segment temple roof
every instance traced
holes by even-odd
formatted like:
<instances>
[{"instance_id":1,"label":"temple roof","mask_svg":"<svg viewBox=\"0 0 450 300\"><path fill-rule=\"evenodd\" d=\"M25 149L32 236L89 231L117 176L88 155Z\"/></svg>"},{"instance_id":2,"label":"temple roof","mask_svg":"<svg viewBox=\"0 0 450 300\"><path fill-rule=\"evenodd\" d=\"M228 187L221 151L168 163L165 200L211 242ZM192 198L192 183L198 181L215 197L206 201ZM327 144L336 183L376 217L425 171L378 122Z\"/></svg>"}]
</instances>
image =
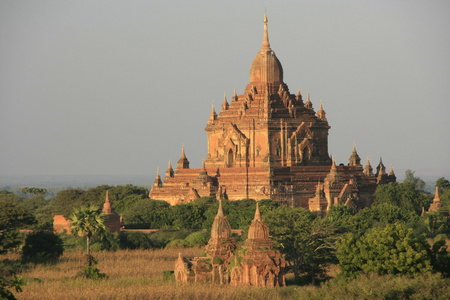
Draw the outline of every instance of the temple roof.
<instances>
[{"instance_id":1,"label":"temple roof","mask_svg":"<svg viewBox=\"0 0 450 300\"><path fill-rule=\"evenodd\" d=\"M105 202L103 206L103 211L102 209L103 214L109 215L114 214L113 209L112 211L111 203L109 199L109 192L107 189L106 194L106 198Z\"/></svg>"},{"instance_id":2,"label":"temple roof","mask_svg":"<svg viewBox=\"0 0 450 300\"><path fill-rule=\"evenodd\" d=\"M283 70L280 62L276 56L274 51L270 47L269 39L268 34L268 23L267 14L264 17L264 34L262 46L261 50L257 53L256 57L253 61L250 70L250 83L274 83L279 84L283 82Z\"/></svg>"},{"instance_id":3,"label":"temple roof","mask_svg":"<svg viewBox=\"0 0 450 300\"><path fill-rule=\"evenodd\" d=\"M219 205L218 212L214 220L211 231L211 238L215 238L224 239L231 237L231 228L226 216L224 215L222 206L222 202L223 201L219 200Z\"/></svg>"},{"instance_id":4,"label":"temple roof","mask_svg":"<svg viewBox=\"0 0 450 300\"><path fill-rule=\"evenodd\" d=\"M254 218L248 230L248 239L260 239L265 240L269 239L269 231L267 225L265 225L261 218L261 216L259 208L259 204L257 201L257 204Z\"/></svg>"}]
</instances>

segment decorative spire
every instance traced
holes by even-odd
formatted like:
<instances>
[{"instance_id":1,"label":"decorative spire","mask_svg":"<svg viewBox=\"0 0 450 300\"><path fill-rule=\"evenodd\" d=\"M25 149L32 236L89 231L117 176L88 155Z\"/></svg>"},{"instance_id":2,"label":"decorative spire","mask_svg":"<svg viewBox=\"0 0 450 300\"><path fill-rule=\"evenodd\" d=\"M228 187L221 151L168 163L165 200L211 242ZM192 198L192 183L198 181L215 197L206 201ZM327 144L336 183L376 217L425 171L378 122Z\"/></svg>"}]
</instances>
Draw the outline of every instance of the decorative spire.
<instances>
[{"instance_id":1,"label":"decorative spire","mask_svg":"<svg viewBox=\"0 0 450 300\"><path fill-rule=\"evenodd\" d=\"M361 165L360 162L361 160L356 150L356 145L354 141L353 143L353 150L351 155L349 159L349 166L356 166Z\"/></svg>"},{"instance_id":2,"label":"decorative spire","mask_svg":"<svg viewBox=\"0 0 450 300\"><path fill-rule=\"evenodd\" d=\"M332 159L332 163L331 170L334 171L332 170L336 171L336 167L335 158L333 154Z\"/></svg>"},{"instance_id":3,"label":"decorative spire","mask_svg":"<svg viewBox=\"0 0 450 300\"><path fill-rule=\"evenodd\" d=\"M167 180L169 178L174 177L174 172L171 164L171 160L169 160L168 167L165 173L166 177L165 175L165 180Z\"/></svg>"},{"instance_id":4,"label":"decorative spire","mask_svg":"<svg viewBox=\"0 0 450 300\"><path fill-rule=\"evenodd\" d=\"M212 110L210 116L210 121L218 120L217 119L217 115L215 111L214 104L214 100L212 103Z\"/></svg>"},{"instance_id":5,"label":"decorative spire","mask_svg":"<svg viewBox=\"0 0 450 300\"><path fill-rule=\"evenodd\" d=\"M262 50L270 51L270 45L268 35L268 20L267 15L265 12L264 21L264 35L263 39Z\"/></svg>"},{"instance_id":6,"label":"decorative spire","mask_svg":"<svg viewBox=\"0 0 450 300\"><path fill-rule=\"evenodd\" d=\"M381 173L381 175L385 175L386 173L386 168L383 163L382 161L382 157L380 157L380 161L377 167L377 171L376 176L379 176Z\"/></svg>"},{"instance_id":7,"label":"decorative spire","mask_svg":"<svg viewBox=\"0 0 450 300\"><path fill-rule=\"evenodd\" d=\"M367 158L367 162L365 167L364 170L364 174L368 176L372 176L373 174L372 172L373 170L370 163L369 156Z\"/></svg>"},{"instance_id":8,"label":"decorative spire","mask_svg":"<svg viewBox=\"0 0 450 300\"><path fill-rule=\"evenodd\" d=\"M104 202L102 213L105 214L113 214L113 213L110 200L109 199L109 190L106 191L106 195L105 204Z\"/></svg>"},{"instance_id":9,"label":"decorative spire","mask_svg":"<svg viewBox=\"0 0 450 300\"><path fill-rule=\"evenodd\" d=\"M236 91L236 89L234 89L234 93L233 96L232 101L238 101L238 97Z\"/></svg>"},{"instance_id":10,"label":"decorative spire","mask_svg":"<svg viewBox=\"0 0 450 300\"><path fill-rule=\"evenodd\" d=\"M189 169L189 162L187 158L186 158L184 146L183 144L182 149L182 153L180 158L177 163L177 169Z\"/></svg>"},{"instance_id":11,"label":"decorative spire","mask_svg":"<svg viewBox=\"0 0 450 300\"><path fill-rule=\"evenodd\" d=\"M436 186L436 190L435 195L433 201L428 210L429 211L439 211L443 206L442 202L441 204L439 193L438 186Z\"/></svg>"},{"instance_id":12,"label":"decorative spire","mask_svg":"<svg viewBox=\"0 0 450 300\"><path fill-rule=\"evenodd\" d=\"M389 176L395 175L393 170L393 166L391 163L390 173L389 171Z\"/></svg>"},{"instance_id":13,"label":"decorative spire","mask_svg":"<svg viewBox=\"0 0 450 300\"><path fill-rule=\"evenodd\" d=\"M205 163L205 159L203 157L202 160L202 170L205 171L206 171Z\"/></svg>"},{"instance_id":14,"label":"decorative spire","mask_svg":"<svg viewBox=\"0 0 450 300\"><path fill-rule=\"evenodd\" d=\"M217 217L223 217L224 215L222 205L222 201L223 200L219 199L219 205L218 212L216 216Z\"/></svg>"},{"instance_id":15,"label":"decorative spire","mask_svg":"<svg viewBox=\"0 0 450 300\"><path fill-rule=\"evenodd\" d=\"M259 208L259 202L256 203L256 208L255 215L253 220L261 220L261 214Z\"/></svg>"},{"instance_id":16,"label":"decorative spire","mask_svg":"<svg viewBox=\"0 0 450 300\"><path fill-rule=\"evenodd\" d=\"M178 259L177 260L177 264L184 263L184 260L181 254L181 252L179 252Z\"/></svg>"},{"instance_id":17,"label":"decorative spire","mask_svg":"<svg viewBox=\"0 0 450 300\"><path fill-rule=\"evenodd\" d=\"M436 186L435 197L434 195L433 203L440 202L440 198L439 193L438 186Z\"/></svg>"},{"instance_id":18,"label":"decorative spire","mask_svg":"<svg viewBox=\"0 0 450 300\"><path fill-rule=\"evenodd\" d=\"M323 111L322 100L320 100L320 108L317 113L317 117L321 120L323 121L327 121L326 116L326 114L324 110Z\"/></svg>"},{"instance_id":19,"label":"decorative spire","mask_svg":"<svg viewBox=\"0 0 450 300\"><path fill-rule=\"evenodd\" d=\"M159 166L157 169L157 174L153 185L156 187L161 187L162 185L162 183L159 172Z\"/></svg>"},{"instance_id":20,"label":"decorative spire","mask_svg":"<svg viewBox=\"0 0 450 300\"><path fill-rule=\"evenodd\" d=\"M228 110L229 105L227 101L226 95L226 91L224 94L224 100L222 106L222 110Z\"/></svg>"},{"instance_id":21,"label":"decorative spire","mask_svg":"<svg viewBox=\"0 0 450 300\"><path fill-rule=\"evenodd\" d=\"M309 109L313 109L312 102L311 104L310 97L310 93L308 90L307 97L307 102L305 103L305 107Z\"/></svg>"}]
</instances>

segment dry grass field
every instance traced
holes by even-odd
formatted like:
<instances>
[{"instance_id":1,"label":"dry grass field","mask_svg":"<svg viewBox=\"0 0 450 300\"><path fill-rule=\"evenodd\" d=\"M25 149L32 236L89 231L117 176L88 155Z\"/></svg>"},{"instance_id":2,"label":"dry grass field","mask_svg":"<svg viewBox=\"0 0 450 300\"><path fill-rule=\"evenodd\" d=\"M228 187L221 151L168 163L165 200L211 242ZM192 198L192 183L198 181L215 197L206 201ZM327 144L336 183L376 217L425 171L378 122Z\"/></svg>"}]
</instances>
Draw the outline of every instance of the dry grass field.
<instances>
[{"instance_id":1,"label":"dry grass field","mask_svg":"<svg viewBox=\"0 0 450 300\"><path fill-rule=\"evenodd\" d=\"M417 279L392 278L376 276L372 277L367 277L345 284L333 281L323 287L305 286L290 286L283 288L266 289L251 287L238 287L202 284L180 285L172 281L164 281L163 276L163 270L172 270L180 249L166 249L167 250L122 250L114 252L94 252L94 256L99 260L98 266L102 272L107 274L108 279L91 280L76 276L84 264L84 252L77 251L64 253L59 263L52 265L31 265L20 273L28 284L23 287L23 293L14 293L18 299L160 299L315 299L450 299L449 281L433 275L421 277ZM192 257L200 253L202 249L196 248L181 249L184 256ZM0 260L7 259L19 259L14 255L0 256Z\"/></svg>"},{"instance_id":2,"label":"dry grass field","mask_svg":"<svg viewBox=\"0 0 450 300\"><path fill-rule=\"evenodd\" d=\"M57 265L37 265L23 271L22 275L27 284L23 289L23 293L14 293L20 299L165 299L282 299L278 291L273 289L269 290L259 288L215 286L201 284L187 285L178 285L172 281L163 281L163 270L173 270L175 262L178 256L179 250L123 250L115 252L95 252L94 256L99 260L98 266L102 273L107 273L108 279L90 280L75 276L83 267L85 257L83 252L66 252ZM181 249L184 256L194 256L202 251L198 248ZM19 258L9 254L8 259L16 259Z\"/></svg>"}]
</instances>

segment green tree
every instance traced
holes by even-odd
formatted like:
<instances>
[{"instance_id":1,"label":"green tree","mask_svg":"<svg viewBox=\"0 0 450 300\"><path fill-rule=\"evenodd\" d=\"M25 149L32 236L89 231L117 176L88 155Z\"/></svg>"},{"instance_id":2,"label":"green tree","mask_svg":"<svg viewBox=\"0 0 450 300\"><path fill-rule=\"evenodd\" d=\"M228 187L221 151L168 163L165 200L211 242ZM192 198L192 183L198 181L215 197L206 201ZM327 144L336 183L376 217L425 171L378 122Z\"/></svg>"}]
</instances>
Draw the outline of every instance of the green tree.
<instances>
[{"instance_id":1,"label":"green tree","mask_svg":"<svg viewBox=\"0 0 450 300\"><path fill-rule=\"evenodd\" d=\"M354 277L360 273L376 273L380 275L389 274L395 275L399 274L413 277L421 273L427 272L432 270L431 258L429 254L429 245L424 236L415 234L411 228L405 228L403 224L396 223L390 224L385 227L376 227L369 231L360 238L352 233L349 233L342 237L338 243L337 257L339 260L339 265L342 275L348 277Z\"/></svg>"},{"instance_id":2,"label":"green tree","mask_svg":"<svg viewBox=\"0 0 450 300\"><path fill-rule=\"evenodd\" d=\"M376 190L375 194L376 200L374 204L389 203L408 210L413 211L418 215L420 215L424 207L427 208L430 203L430 199L417 189L415 184L411 182L406 181L403 183L399 183L395 182L384 185L379 185Z\"/></svg>"},{"instance_id":3,"label":"green tree","mask_svg":"<svg viewBox=\"0 0 450 300\"><path fill-rule=\"evenodd\" d=\"M436 182L436 186L438 187L439 191L439 193L443 193L448 189L450 189L450 183L446 178L442 177L440 177Z\"/></svg>"},{"instance_id":4,"label":"green tree","mask_svg":"<svg viewBox=\"0 0 450 300\"><path fill-rule=\"evenodd\" d=\"M10 200L2 200L0 203L0 254L7 252L10 249L17 247L21 243L21 239L19 237L19 229L23 227L28 225L35 224L36 222L35 216L26 209Z\"/></svg>"},{"instance_id":5,"label":"green tree","mask_svg":"<svg viewBox=\"0 0 450 300\"><path fill-rule=\"evenodd\" d=\"M29 234L26 238L24 245L22 249L22 258L24 261L28 261L36 263L42 263L53 262L57 261L62 254L64 250L63 243L62 239L57 235L52 232L44 231L40 231Z\"/></svg>"},{"instance_id":6,"label":"green tree","mask_svg":"<svg viewBox=\"0 0 450 300\"><path fill-rule=\"evenodd\" d=\"M54 213L64 215L67 219L71 215L74 208L82 206L81 195L85 192L80 189L68 189L60 191L56 194L54 202Z\"/></svg>"},{"instance_id":7,"label":"green tree","mask_svg":"<svg viewBox=\"0 0 450 300\"><path fill-rule=\"evenodd\" d=\"M45 196L47 193L47 189L43 188L31 187L24 187L21 189L21 193L24 194L28 194L32 195L36 197L37 196Z\"/></svg>"},{"instance_id":8,"label":"green tree","mask_svg":"<svg viewBox=\"0 0 450 300\"><path fill-rule=\"evenodd\" d=\"M426 187L426 183L419 177L414 176L416 171L406 170L405 173L404 183L412 183L418 191L424 191Z\"/></svg>"},{"instance_id":9,"label":"green tree","mask_svg":"<svg viewBox=\"0 0 450 300\"><path fill-rule=\"evenodd\" d=\"M22 286L26 284L25 283L22 278L22 276L16 276L14 273L11 278L4 278L6 277L0 275L0 299L14 300L16 299L14 295L10 290L11 289L15 289L16 292L22 292Z\"/></svg>"},{"instance_id":10,"label":"green tree","mask_svg":"<svg viewBox=\"0 0 450 300\"><path fill-rule=\"evenodd\" d=\"M136 195L133 195L126 197L131 204L123 211L123 217L127 227L131 224L135 224L145 228L158 229L168 226L172 223L170 214L172 208L168 202L164 201L148 199L136 199L142 196Z\"/></svg>"},{"instance_id":11,"label":"green tree","mask_svg":"<svg viewBox=\"0 0 450 300\"><path fill-rule=\"evenodd\" d=\"M449 226L448 221L446 217L440 213L433 211L431 211L426 213L420 218L424 225L425 225L427 232L427 237L434 239L437 235L442 234L446 234L450 233L449 230Z\"/></svg>"},{"instance_id":12,"label":"green tree","mask_svg":"<svg viewBox=\"0 0 450 300\"><path fill-rule=\"evenodd\" d=\"M436 186L438 187L440 199L442 204L443 204L443 210L450 211L450 182L446 179L443 176L436 181Z\"/></svg>"},{"instance_id":13,"label":"green tree","mask_svg":"<svg viewBox=\"0 0 450 300\"><path fill-rule=\"evenodd\" d=\"M87 257L88 267L92 267L92 258L90 254L90 243L94 235L99 234L107 230L105 223L105 216L101 212L99 208L95 206L91 206L87 207L82 207L78 209L75 209L71 217L71 229L73 234L76 235L85 236L87 244Z\"/></svg>"},{"instance_id":14,"label":"green tree","mask_svg":"<svg viewBox=\"0 0 450 300\"><path fill-rule=\"evenodd\" d=\"M334 260L335 227L326 219L322 219L315 214L304 208L293 208L281 206L276 209L267 213L263 218L270 230L276 248L284 254L289 267L293 271L295 279L298 280L301 273L305 273L310 277L313 282L317 275L323 275L327 265Z\"/></svg>"}]
</instances>

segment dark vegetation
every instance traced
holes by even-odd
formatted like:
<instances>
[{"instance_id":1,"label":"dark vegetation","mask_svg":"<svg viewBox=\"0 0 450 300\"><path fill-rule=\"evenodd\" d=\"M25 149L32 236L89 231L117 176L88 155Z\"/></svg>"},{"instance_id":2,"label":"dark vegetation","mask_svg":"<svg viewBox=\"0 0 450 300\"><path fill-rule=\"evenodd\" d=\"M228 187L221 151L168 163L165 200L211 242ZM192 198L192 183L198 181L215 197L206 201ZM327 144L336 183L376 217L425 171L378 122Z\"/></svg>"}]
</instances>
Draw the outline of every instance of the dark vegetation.
<instances>
[{"instance_id":1,"label":"dark vegetation","mask_svg":"<svg viewBox=\"0 0 450 300\"><path fill-rule=\"evenodd\" d=\"M341 205L333 206L325 217L305 209L280 206L269 198L259 202L263 219L268 226L276 248L285 255L289 269L294 275L291 284L327 282L323 289L343 289L343 282L370 280L371 276L405 276L409 278L422 278L429 275L434 280L446 280L450 275L450 256L447 250L450 233L449 221L443 214L435 212L425 213L433 199L433 195L424 192L425 185L422 180L409 171L403 183L393 183L379 186L376 192L376 200L373 206L359 211ZM167 202L148 199L148 189L131 185L113 186L102 185L85 190L69 189L58 192L54 198L45 197L46 190L35 188L23 188L31 197L25 198L6 191L0 191L0 253L11 251L22 252L23 264L55 262L62 252L62 248L48 249L45 244L63 245L66 251L83 248L94 251L129 249L180 248L206 245L209 239L210 229L218 208L218 203L214 198L204 197L190 203L171 206ZM127 229L161 229L153 233L127 231L115 234L95 229L91 232L83 224L82 207L96 207L97 215L104 202L107 189L114 212L122 215ZM223 208L232 228L244 230L242 236L233 234L238 244L243 242L255 211L256 201L249 199L238 201L223 201ZM79 221L75 227L84 237L64 235L57 236L52 233L52 217L56 214L62 214L67 217L77 217ZM20 290L21 282L12 271L0 276L0 291L6 293L10 290ZM444 212L450 210L450 182L444 178L439 178L437 183ZM98 278L103 277L92 258L84 271L85 277ZM17 229L29 229L35 232L25 237ZM331 266L338 266L340 272L330 272ZM405 297L406 290L399 289L398 295Z\"/></svg>"}]
</instances>

